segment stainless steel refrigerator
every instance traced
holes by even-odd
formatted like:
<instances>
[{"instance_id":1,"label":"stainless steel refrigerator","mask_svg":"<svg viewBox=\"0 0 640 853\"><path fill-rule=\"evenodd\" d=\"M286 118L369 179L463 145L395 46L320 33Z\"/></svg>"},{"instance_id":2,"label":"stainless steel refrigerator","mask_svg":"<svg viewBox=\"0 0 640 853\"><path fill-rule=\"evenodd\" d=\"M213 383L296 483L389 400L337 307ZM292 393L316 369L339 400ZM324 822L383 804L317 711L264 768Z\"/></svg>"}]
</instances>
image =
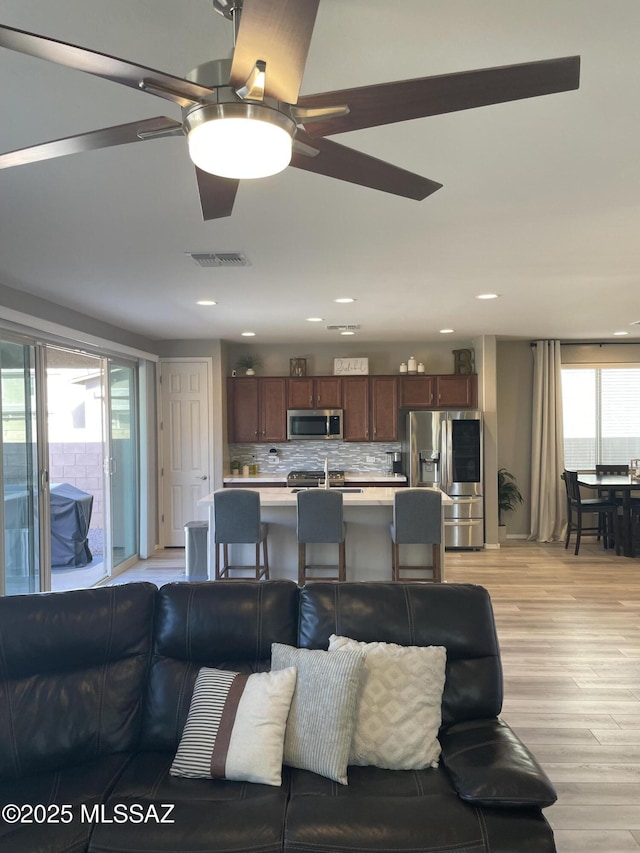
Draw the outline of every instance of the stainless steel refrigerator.
<instances>
[{"instance_id":1,"label":"stainless steel refrigerator","mask_svg":"<svg viewBox=\"0 0 640 853\"><path fill-rule=\"evenodd\" d=\"M454 411L409 411L401 420L403 467L411 488L438 486L453 499L453 505L444 505L445 547L478 549L484 547L484 518L482 432L482 414L475 410Z\"/></svg>"}]
</instances>

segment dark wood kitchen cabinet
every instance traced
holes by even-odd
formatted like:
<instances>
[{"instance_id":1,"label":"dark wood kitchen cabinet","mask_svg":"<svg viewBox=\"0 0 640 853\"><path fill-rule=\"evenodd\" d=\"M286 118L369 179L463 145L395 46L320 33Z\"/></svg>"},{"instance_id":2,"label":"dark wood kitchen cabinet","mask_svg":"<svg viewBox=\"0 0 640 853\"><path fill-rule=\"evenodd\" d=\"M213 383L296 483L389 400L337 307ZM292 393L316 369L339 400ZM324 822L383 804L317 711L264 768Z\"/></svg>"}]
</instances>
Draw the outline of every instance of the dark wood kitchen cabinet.
<instances>
[{"instance_id":1,"label":"dark wood kitchen cabinet","mask_svg":"<svg viewBox=\"0 0 640 853\"><path fill-rule=\"evenodd\" d=\"M395 441L398 437L398 382L396 376L371 376L370 381L371 407L371 424L370 435L372 441Z\"/></svg>"},{"instance_id":2,"label":"dark wood kitchen cabinet","mask_svg":"<svg viewBox=\"0 0 640 853\"><path fill-rule=\"evenodd\" d=\"M286 441L286 409L344 409L343 440L353 442L396 441L398 437L398 409L474 408L477 404L477 375L450 374L405 376L386 375L300 378L274 377L240 377L228 379L228 441L237 443Z\"/></svg>"},{"instance_id":3,"label":"dark wood kitchen cabinet","mask_svg":"<svg viewBox=\"0 0 640 853\"><path fill-rule=\"evenodd\" d=\"M466 375L456 374L442 375L437 377L437 390L436 405L441 408L451 408L460 407L464 408L475 407L477 403L477 375L473 374Z\"/></svg>"},{"instance_id":4,"label":"dark wood kitchen cabinet","mask_svg":"<svg viewBox=\"0 0 640 853\"><path fill-rule=\"evenodd\" d=\"M361 377L344 377L343 382L343 406L344 410L343 437L345 441L397 441L398 400L397 393L397 380L395 376L363 376Z\"/></svg>"},{"instance_id":5,"label":"dark wood kitchen cabinet","mask_svg":"<svg viewBox=\"0 0 640 853\"><path fill-rule=\"evenodd\" d=\"M469 408L477 405L477 375L447 374L449 375L403 376L399 379L400 386L400 408Z\"/></svg>"},{"instance_id":6,"label":"dark wood kitchen cabinet","mask_svg":"<svg viewBox=\"0 0 640 853\"><path fill-rule=\"evenodd\" d=\"M230 379L228 383L228 398L227 402L229 415L228 424L229 441L237 443L286 441L286 379L282 377L243 377Z\"/></svg>"},{"instance_id":7,"label":"dark wood kitchen cabinet","mask_svg":"<svg viewBox=\"0 0 640 853\"><path fill-rule=\"evenodd\" d=\"M436 377L428 375L429 376L401 376L399 380L400 390L400 408L429 408L435 405L434 400L435 396L434 391Z\"/></svg>"},{"instance_id":8,"label":"dark wood kitchen cabinet","mask_svg":"<svg viewBox=\"0 0 640 853\"><path fill-rule=\"evenodd\" d=\"M348 441L370 441L369 429L370 411L369 376L359 376L343 378L343 440Z\"/></svg>"},{"instance_id":9,"label":"dark wood kitchen cabinet","mask_svg":"<svg viewBox=\"0 0 640 853\"><path fill-rule=\"evenodd\" d=\"M326 377L304 378L292 378L288 379L287 406L291 409L333 409L342 408L342 377L328 376Z\"/></svg>"}]
</instances>

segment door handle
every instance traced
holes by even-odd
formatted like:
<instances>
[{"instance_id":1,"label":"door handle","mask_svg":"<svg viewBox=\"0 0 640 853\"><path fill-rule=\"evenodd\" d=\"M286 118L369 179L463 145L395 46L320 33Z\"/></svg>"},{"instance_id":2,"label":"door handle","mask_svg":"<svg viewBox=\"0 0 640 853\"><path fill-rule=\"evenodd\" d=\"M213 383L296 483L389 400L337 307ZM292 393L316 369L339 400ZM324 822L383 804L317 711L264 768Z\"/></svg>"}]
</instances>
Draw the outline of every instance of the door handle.
<instances>
[{"instance_id":1,"label":"door handle","mask_svg":"<svg viewBox=\"0 0 640 853\"><path fill-rule=\"evenodd\" d=\"M209 479L208 478L207 475L202 475L198 477L198 479L205 480Z\"/></svg>"}]
</instances>

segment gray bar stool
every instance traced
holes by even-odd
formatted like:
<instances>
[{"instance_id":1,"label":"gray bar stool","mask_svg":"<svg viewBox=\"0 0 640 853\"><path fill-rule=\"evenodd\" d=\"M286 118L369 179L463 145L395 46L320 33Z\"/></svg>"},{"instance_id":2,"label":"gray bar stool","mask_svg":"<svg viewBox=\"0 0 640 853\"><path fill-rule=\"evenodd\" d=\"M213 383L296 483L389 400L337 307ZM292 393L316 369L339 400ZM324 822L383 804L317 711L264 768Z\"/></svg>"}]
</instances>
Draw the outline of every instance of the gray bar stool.
<instances>
[{"instance_id":1,"label":"gray bar stool","mask_svg":"<svg viewBox=\"0 0 640 853\"><path fill-rule=\"evenodd\" d=\"M401 572L432 570L434 582L441 582L442 502L440 493L429 489L400 489L394 494L393 519L391 526L393 581L407 580L401 576ZM431 545L432 565L400 565L400 548L401 544L418 544Z\"/></svg>"},{"instance_id":2,"label":"gray bar stool","mask_svg":"<svg viewBox=\"0 0 640 853\"><path fill-rule=\"evenodd\" d=\"M269 579L269 572L267 542L268 525L260 521L260 499L257 491L243 489L224 489L214 492L215 552L215 580L230 579L230 570L250 570L254 572L256 580ZM228 544L252 544L255 543L255 565L229 565ZM223 549L223 563L220 567L220 548L221 544ZM260 564L260 545L262 545L263 557L263 565Z\"/></svg>"},{"instance_id":3,"label":"gray bar stool","mask_svg":"<svg viewBox=\"0 0 640 853\"><path fill-rule=\"evenodd\" d=\"M298 551L298 582L301 587L308 580L346 580L345 549L345 525L343 519L343 493L316 488L297 493L297 529ZM306 565L306 545L314 543L338 543L338 566ZM337 570L337 576L327 577L314 576L307 578L306 573L307 569L318 569Z\"/></svg>"}]
</instances>

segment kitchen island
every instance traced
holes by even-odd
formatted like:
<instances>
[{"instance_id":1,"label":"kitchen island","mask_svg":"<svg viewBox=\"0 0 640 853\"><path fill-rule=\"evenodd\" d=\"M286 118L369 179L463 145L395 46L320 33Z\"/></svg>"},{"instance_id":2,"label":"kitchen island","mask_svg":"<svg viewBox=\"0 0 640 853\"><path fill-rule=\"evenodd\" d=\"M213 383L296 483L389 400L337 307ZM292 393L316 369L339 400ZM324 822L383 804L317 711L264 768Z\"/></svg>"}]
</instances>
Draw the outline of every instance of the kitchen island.
<instances>
[{"instance_id":1,"label":"kitchen island","mask_svg":"<svg viewBox=\"0 0 640 853\"><path fill-rule=\"evenodd\" d=\"M343 492L346 533L346 555L347 579L353 581L388 581L392 580L391 559L391 543L389 529L396 488L367 487L356 490ZM268 544L269 552L270 578L297 580L296 489L274 487L256 489L260 496L262 520L269 524ZM213 579L215 563L213 493L200 500L201 504L208 506L210 531L208 569L209 578ZM332 564L337 561L337 546L315 545L307 548L311 562ZM414 545L402 547L402 563L408 565L419 565L430 559L427 547ZM232 563L248 563L253 561L254 546L230 546ZM443 544L441 550L442 578L447 576ZM431 573L427 570L423 573L415 572L415 580L429 579ZM449 496L442 493L443 506L452 501Z\"/></svg>"}]
</instances>

